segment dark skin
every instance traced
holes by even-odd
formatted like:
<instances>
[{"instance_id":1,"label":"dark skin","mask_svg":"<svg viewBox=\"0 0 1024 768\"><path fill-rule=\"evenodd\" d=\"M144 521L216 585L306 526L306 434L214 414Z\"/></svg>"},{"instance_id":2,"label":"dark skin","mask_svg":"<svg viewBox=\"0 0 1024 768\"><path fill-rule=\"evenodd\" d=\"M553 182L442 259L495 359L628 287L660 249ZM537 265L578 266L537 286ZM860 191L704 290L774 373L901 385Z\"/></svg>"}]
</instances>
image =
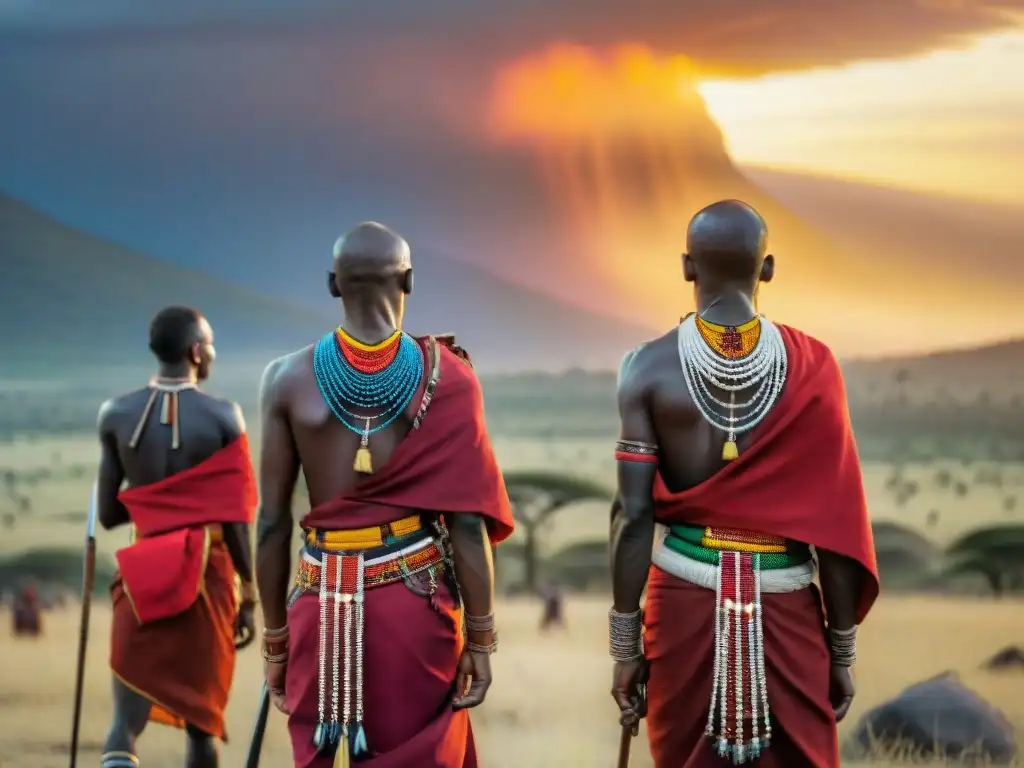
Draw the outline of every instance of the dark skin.
<instances>
[{"instance_id":1,"label":"dark skin","mask_svg":"<svg viewBox=\"0 0 1024 768\"><path fill-rule=\"evenodd\" d=\"M625 614L638 610L649 570L655 530L653 491L656 475L660 473L669 491L678 492L694 487L714 475L727 464L721 457L725 434L708 423L692 401L680 369L676 328L626 355L619 371L618 398L622 439L658 445L660 463L617 462L619 500L610 523L614 610ZM774 274L774 257L766 253L767 229L759 215L743 203L727 200L704 209L690 223L683 263L684 278L694 284L698 314L712 324L737 326L749 321L755 314L758 284L770 281ZM829 625L838 630L854 626L862 573L858 565L845 557L818 550L820 579ZM620 709L622 726L635 727L644 711L639 686L646 672L643 659L614 665L612 695ZM849 667L831 665L830 696L837 721L846 716L855 692ZM749 433L738 436L741 453L749 443ZM708 385L718 399L727 399L727 394ZM741 400L750 395L741 391L736 397Z\"/></svg>"},{"instance_id":2,"label":"dark skin","mask_svg":"<svg viewBox=\"0 0 1024 768\"><path fill-rule=\"evenodd\" d=\"M159 408L153 408L138 444L134 449L128 445L152 392L147 387L105 402L99 411L98 424L101 452L97 483L97 515L100 525L108 531L131 522L129 513L116 497L126 481L129 486L148 485L199 464L244 433L246 427L238 404L209 396L195 389L179 393L181 444L177 450L171 450L171 429L159 423ZM124 751L135 754L135 744L146 725L150 711L149 701L113 678L114 718L103 751ZM215 356L212 329L203 320L196 329L196 339L186 358L176 363L159 363L157 377L164 379L198 383L206 379ZM249 524L223 525L224 542L237 572L244 582L252 583L252 532ZM189 724L186 768L217 768L218 756L214 738ZM255 635L253 619L254 602L242 601L236 623L236 647L243 648L251 643Z\"/></svg>"},{"instance_id":3,"label":"dark skin","mask_svg":"<svg viewBox=\"0 0 1024 768\"><path fill-rule=\"evenodd\" d=\"M287 625L286 603L292 580L292 499L300 468L306 481L311 507L347 492L360 478L352 468L360 437L335 419L318 388L312 369L312 346L276 360L266 369L261 385L260 519L258 528L257 577L266 627L274 629ZM357 226L338 241L328 283L331 295L341 300L343 313L342 328L367 345L381 342L402 326L405 297L413 290L409 247L402 238L379 224L367 223ZM457 580L466 614L484 617L493 611L493 558L486 526L482 516L465 514L447 518ZM483 701L492 679L488 654L464 650L457 665L455 709L473 708ZM369 438L374 464L382 467L411 429L420 398L417 393L401 418ZM285 698L286 663L266 663L265 670L272 701L280 711L287 713ZM488 647L492 640L491 632L468 634L472 643Z\"/></svg>"}]
</instances>

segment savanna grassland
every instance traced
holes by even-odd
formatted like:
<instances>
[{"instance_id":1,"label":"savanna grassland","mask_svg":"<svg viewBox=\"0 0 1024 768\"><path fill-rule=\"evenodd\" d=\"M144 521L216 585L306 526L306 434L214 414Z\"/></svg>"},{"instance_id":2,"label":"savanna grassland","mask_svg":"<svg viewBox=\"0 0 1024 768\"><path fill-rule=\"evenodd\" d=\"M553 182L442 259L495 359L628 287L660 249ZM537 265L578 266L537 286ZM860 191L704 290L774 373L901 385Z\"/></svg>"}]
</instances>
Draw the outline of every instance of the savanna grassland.
<instances>
[{"instance_id":1,"label":"savanna grassland","mask_svg":"<svg viewBox=\"0 0 1024 768\"><path fill-rule=\"evenodd\" d=\"M607 693L610 666L605 646L606 595L578 594L567 597L568 632L541 637L537 630L540 606L530 599L505 597L498 602L503 647L494 660L495 683L486 704L473 715L485 767L494 768L565 768L614 766L618 737L614 708ZM940 550L970 529L1017 520L1019 496L1024 495L1024 466L1013 452L1012 430L975 430L958 439L948 428L926 429L935 409L911 417L897 385L878 401L892 404L889 417L869 414L858 431L871 510L875 522L893 522L922 536ZM991 597L983 580L967 581L950 590L917 595L893 591L883 596L863 630L857 675L858 697L844 730L866 709L918 681L950 669L1024 729L1024 672L981 670L981 664L998 649L1024 642L1024 604L1018 596ZM0 448L0 559L40 548L80 550L90 486L97 456L95 439L89 432L101 391L85 396L9 385L0 401L0 423L7 425ZM613 482L614 401L609 398L608 378L579 374L567 387L537 376L504 381L487 387L488 411L499 459L505 471L543 469L590 478L608 486ZM55 768L66 764L78 616L74 607L47 613L42 641L15 640L0 632L0 768ZM111 713L106 662L109 609L101 598L94 606L85 697L82 762L94 765ZM568 506L544 524L539 534L539 556L546 561L574 543L607 540L608 502L592 501ZM261 680L259 652L252 648L241 655L228 717L232 741L224 748L224 766L241 765ZM144 766L158 768L182 765L184 746L181 734L154 725L141 743ZM263 763L270 768L289 764L289 747L282 717L272 714ZM127 531L99 532L99 554L108 567L113 551L127 542ZM1014 425L1019 416L1008 399L1001 418L987 418L995 426ZM635 743L633 767L651 766L643 739ZM502 565L503 583L515 578L517 564ZM252 415L253 386L240 399ZM250 423L255 446L260 425Z\"/></svg>"}]
</instances>

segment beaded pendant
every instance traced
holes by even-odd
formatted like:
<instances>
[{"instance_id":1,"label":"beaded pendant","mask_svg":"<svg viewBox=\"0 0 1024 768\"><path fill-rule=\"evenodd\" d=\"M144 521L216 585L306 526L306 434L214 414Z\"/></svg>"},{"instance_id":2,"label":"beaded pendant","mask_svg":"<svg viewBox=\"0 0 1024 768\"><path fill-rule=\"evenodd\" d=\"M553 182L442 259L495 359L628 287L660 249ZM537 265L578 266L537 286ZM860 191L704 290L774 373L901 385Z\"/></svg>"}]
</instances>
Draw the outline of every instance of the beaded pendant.
<instances>
[{"instance_id":1,"label":"beaded pendant","mask_svg":"<svg viewBox=\"0 0 1024 768\"><path fill-rule=\"evenodd\" d=\"M419 387L423 376L423 351L411 337L399 330L378 345L367 345L354 339L339 328L321 338L314 349L313 358L314 375L322 395L335 417L348 429L360 435L360 444L355 456L353 468L358 473L371 474L374 469L368 441L371 435L390 426L407 408Z\"/></svg>"}]
</instances>

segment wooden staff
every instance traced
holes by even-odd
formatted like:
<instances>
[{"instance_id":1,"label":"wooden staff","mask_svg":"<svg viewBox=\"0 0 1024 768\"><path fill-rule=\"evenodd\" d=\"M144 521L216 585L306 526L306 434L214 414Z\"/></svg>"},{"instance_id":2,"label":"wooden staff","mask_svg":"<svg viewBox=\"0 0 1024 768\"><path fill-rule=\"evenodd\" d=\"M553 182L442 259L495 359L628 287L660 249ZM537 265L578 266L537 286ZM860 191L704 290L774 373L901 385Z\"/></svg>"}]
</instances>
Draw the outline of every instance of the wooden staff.
<instances>
[{"instance_id":1,"label":"wooden staff","mask_svg":"<svg viewBox=\"0 0 1024 768\"><path fill-rule=\"evenodd\" d=\"M270 698L268 684L264 682L261 694L256 718L245 763L245 768L258 768L263 744L270 706Z\"/></svg>"},{"instance_id":2,"label":"wooden staff","mask_svg":"<svg viewBox=\"0 0 1024 768\"><path fill-rule=\"evenodd\" d=\"M270 696L268 684L264 682L260 696L256 718L245 763L245 768L258 768L260 760L270 706ZM295 588L289 596L287 604L290 608L302 594L301 589ZM301 558L302 549L299 554Z\"/></svg>"},{"instance_id":3,"label":"wooden staff","mask_svg":"<svg viewBox=\"0 0 1024 768\"><path fill-rule=\"evenodd\" d=\"M70 748L69 768L76 768L83 694L86 653L88 640L91 599L94 586L96 554L95 530L97 514L97 485L94 483L87 520L83 570L83 582L81 598L81 612L72 729Z\"/></svg>"},{"instance_id":4,"label":"wooden staff","mask_svg":"<svg viewBox=\"0 0 1024 768\"><path fill-rule=\"evenodd\" d=\"M617 767L620 768L628 768L630 756L631 744L634 733L634 729L628 726L622 726L621 731Z\"/></svg>"}]
</instances>

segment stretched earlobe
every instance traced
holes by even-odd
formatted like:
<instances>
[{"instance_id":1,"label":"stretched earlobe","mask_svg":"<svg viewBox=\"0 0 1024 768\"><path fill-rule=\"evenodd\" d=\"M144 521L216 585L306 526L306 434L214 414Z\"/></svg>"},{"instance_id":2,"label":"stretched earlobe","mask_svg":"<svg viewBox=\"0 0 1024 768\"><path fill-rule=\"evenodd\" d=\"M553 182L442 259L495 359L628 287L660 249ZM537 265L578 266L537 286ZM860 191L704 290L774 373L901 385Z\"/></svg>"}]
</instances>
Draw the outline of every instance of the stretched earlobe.
<instances>
[{"instance_id":1,"label":"stretched earlobe","mask_svg":"<svg viewBox=\"0 0 1024 768\"><path fill-rule=\"evenodd\" d=\"M695 264L688 254L683 254L682 259L683 275L686 282L696 282L697 276Z\"/></svg>"},{"instance_id":2,"label":"stretched earlobe","mask_svg":"<svg viewBox=\"0 0 1024 768\"><path fill-rule=\"evenodd\" d=\"M335 273L332 271L327 271L327 285L331 296L335 298L340 298L341 296L337 286Z\"/></svg>"}]
</instances>

